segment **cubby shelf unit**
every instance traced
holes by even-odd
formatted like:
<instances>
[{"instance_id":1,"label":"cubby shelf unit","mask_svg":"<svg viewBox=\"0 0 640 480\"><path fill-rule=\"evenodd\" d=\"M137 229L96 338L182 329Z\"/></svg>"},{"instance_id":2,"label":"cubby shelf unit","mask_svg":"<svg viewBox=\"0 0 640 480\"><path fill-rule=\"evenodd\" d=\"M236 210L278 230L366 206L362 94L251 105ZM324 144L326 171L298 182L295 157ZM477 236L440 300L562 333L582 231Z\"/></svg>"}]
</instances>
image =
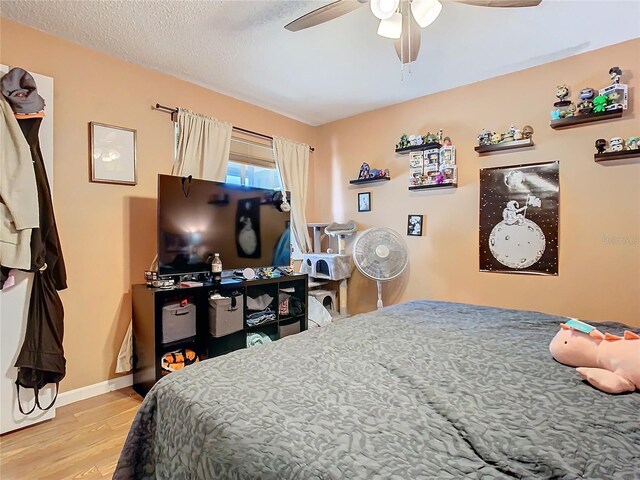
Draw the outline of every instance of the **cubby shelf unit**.
<instances>
[{"instance_id":1,"label":"cubby shelf unit","mask_svg":"<svg viewBox=\"0 0 640 480\"><path fill-rule=\"evenodd\" d=\"M294 274L270 278L249 280L227 278L218 284L206 283L200 286L186 287L177 286L166 289L150 288L144 285L132 285L132 311L134 346L133 389L143 397L158 380L167 374L162 368L162 358L164 354L185 347L194 351L201 360L218 356L237 350L247 348L247 333L261 332L276 340L288 335L304 331L308 329L308 276L304 274ZM234 332L215 337L211 330L209 297L212 293L238 292L237 300L243 304L243 328ZM164 324L162 306L186 300L195 306L196 335L168 343L162 343ZM246 325L249 312L247 301L248 296L255 297L265 293L272 297L270 308L275 312L275 320L252 326ZM302 305L302 311L281 314L279 308L281 291L290 291L290 297L296 297Z\"/></svg>"}]
</instances>

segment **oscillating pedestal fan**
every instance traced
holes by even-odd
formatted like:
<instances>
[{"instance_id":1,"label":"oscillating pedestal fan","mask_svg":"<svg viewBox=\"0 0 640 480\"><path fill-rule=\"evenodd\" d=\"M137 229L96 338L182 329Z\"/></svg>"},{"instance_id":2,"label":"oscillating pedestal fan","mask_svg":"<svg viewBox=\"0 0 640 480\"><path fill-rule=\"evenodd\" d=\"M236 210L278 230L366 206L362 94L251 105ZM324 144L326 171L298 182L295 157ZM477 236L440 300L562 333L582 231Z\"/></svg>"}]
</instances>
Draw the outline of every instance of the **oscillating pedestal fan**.
<instances>
[{"instance_id":1,"label":"oscillating pedestal fan","mask_svg":"<svg viewBox=\"0 0 640 480\"><path fill-rule=\"evenodd\" d=\"M382 282L388 281L397 277L403 272L408 263L407 245L401 235L391 229L382 227L376 227L364 231L356 240L353 247L353 254L355 265L364 276L377 282L378 299L377 304L378 309L383 308L382 295Z\"/></svg>"}]
</instances>

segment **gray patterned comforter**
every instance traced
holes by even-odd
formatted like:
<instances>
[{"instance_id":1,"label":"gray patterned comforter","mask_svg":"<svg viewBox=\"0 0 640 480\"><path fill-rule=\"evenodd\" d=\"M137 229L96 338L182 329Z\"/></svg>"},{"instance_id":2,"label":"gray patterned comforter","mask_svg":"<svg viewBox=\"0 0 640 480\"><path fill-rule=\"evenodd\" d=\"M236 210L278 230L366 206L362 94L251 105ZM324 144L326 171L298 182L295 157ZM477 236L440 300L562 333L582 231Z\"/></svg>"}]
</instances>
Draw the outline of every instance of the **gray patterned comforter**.
<instances>
[{"instance_id":1,"label":"gray patterned comforter","mask_svg":"<svg viewBox=\"0 0 640 480\"><path fill-rule=\"evenodd\" d=\"M115 472L115 479L450 479L470 478L601 479L640 479L640 392L619 396L605 395L582 382L573 369L554 362L547 349L562 319L538 313L420 300L357 316L260 347L205 361L162 379L147 395L134 421ZM621 332L621 325L610 325L609 331Z\"/></svg>"}]
</instances>

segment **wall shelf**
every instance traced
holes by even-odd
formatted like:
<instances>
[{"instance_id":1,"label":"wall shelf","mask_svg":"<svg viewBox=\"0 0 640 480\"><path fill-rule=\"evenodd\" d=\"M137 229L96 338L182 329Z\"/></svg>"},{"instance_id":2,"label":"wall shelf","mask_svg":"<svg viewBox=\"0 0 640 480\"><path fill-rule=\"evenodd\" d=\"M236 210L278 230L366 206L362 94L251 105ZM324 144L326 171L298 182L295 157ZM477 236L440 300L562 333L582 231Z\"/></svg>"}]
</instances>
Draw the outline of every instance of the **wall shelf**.
<instances>
[{"instance_id":1,"label":"wall shelf","mask_svg":"<svg viewBox=\"0 0 640 480\"><path fill-rule=\"evenodd\" d=\"M480 154L482 154L507 150L530 147L534 145L533 141L530 137L529 139L518 140L490 145L477 146L473 149Z\"/></svg>"},{"instance_id":2,"label":"wall shelf","mask_svg":"<svg viewBox=\"0 0 640 480\"><path fill-rule=\"evenodd\" d=\"M618 109L602 113L592 113L554 120L551 120L550 125L552 129L562 129L586 123L613 119L621 117L623 112L623 108L618 108Z\"/></svg>"},{"instance_id":3,"label":"wall shelf","mask_svg":"<svg viewBox=\"0 0 640 480\"><path fill-rule=\"evenodd\" d=\"M392 179L389 177L375 177L373 178L360 179L350 180L349 183L352 184L357 185L364 184L368 184L372 183L388 181Z\"/></svg>"},{"instance_id":4,"label":"wall shelf","mask_svg":"<svg viewBox=\"0 0 640 480\"><path fill-rule=\"evenodd\" d=\"M599 154L598 153L594 154L594 161L599 163L604 162L616 160L622 160L636 157L640 158L640 148L635 150L626 150L615 152L607 152Z\"/></svg>"},{"instance_id":5,"label":"wall shelf","mask_svg":"<svg viewBox=\"0 0 640 480\"><path fill-rule=\"evenodd\" d=\"M435 189L452 188L456 188L458 187L457 183L444 183L440 184L436 184L420 185L409 186L408 188L410 191L417 190Z\"/></svg>"},{"instance_id":6,"label":"wall shelf","mask_svg":"<svg viewBox=\"0 0 640 480\"><path fill-rule=\"evenodd\" d=\"M394 151L399 154L403 154L408 153L412 151L421 151L433 149L438 149L443 146L439 143L426 143L428 144L417 145L400 148Z\"/></svg>"}]
</instances>

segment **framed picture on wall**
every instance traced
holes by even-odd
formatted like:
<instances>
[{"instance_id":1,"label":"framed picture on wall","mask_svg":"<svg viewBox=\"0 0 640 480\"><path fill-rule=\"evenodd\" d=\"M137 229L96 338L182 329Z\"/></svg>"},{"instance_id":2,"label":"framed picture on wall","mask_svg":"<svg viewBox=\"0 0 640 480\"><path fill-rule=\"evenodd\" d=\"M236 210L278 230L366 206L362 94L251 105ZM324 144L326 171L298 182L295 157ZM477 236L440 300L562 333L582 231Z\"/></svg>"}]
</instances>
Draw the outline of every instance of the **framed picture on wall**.
<instances>
[{"instance_id":1,"label":"framed picture on wall","mask_svg":"<svg viewBox=\"0 0 640 480\"><path fill-rule=\"evenodd\" d=\"M89 122L90 146L90 182L130 185L137 185L136 158L136 130L93 122Z\"/></svg>"},{"instance_id":2,"label":"framed picture on wall","mask_svg":"<svg viewBox=\"0 0 640 480\"><path fill-rule=\"evenodd\" d=\"M480 169L480 242L479 249L480 271L487 272L512 273L546 275L558 275L559 245L559 208L560 198L559 161L541 163Z\"/></svg>"},{"instance_id":3,"label":"framed picture on wall","mask_svg":"<svg viewBox=\"0 0 640 480\"><path fill-rule=\"evenodd\" d=\"M407 231L407 235L412 236L422 236L423 226L423 215L419 215L410 214L408 217Z\"/></svg>"},{"instance_id":4,"label":"framed picture on wall","mask_svg":"<svg viewBox=\"0 0 640 480\"><path fill-rule=\"evenodd\" d=\"M363 193L358 193L358 212L367 212L371 211L371 192L361 192Z\"/></svg>"}]
</instances>

